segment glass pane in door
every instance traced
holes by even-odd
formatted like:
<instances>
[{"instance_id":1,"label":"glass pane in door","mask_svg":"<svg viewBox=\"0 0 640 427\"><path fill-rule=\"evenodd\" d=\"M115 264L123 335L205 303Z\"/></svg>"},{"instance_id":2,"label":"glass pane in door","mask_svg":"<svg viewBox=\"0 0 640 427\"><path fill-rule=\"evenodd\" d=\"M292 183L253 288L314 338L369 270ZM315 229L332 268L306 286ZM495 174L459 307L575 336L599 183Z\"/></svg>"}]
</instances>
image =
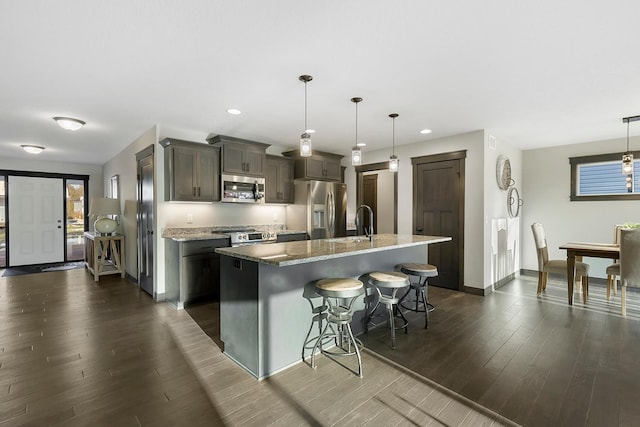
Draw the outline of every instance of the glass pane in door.
<instances>
[{"instance_id":1,"label":"glass pane in door","mask_svg":"<svg viewBox=\"0 0 640 427\"><path fill-rule=\"evenodd\" d=\"M5 176L0 176L0 268L6 267L6 187L5 189L6 181Z\"/></svg>"},{"instance_id":2,"label":"glass pane in door","mask_svg":"<svg viewBox=\"0 0 640 427\"><path fill-rule=\"evenodd\" d=\"M85 181L81 180L66 179L66 234L67 256L68 261L84 260L84 214L85 210L84 189Z\"/></svg>"}]
</instances>

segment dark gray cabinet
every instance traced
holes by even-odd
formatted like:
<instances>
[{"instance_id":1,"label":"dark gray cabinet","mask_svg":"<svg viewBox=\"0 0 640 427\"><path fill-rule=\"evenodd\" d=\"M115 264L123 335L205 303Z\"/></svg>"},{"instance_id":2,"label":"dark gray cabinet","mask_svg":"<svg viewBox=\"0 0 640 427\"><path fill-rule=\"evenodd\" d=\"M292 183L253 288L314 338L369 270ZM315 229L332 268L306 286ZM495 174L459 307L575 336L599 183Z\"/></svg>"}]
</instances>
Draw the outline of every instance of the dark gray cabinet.
<instances>
[{"instance_id":1,"label":"dark gray cabinet","mask_svg":"<svg viewBox=\"0 0 640 427\"><path fill-rule=\"evenodd\" d=\"M296 233L298 232L294 233L278 233L277 236L277 242L282 242L301 241L308 240L308 234L305 232Z\"/></svg>"},{"instance_id":2,"label":"dark gray cabinet","mask_svg":"<svg viewBox=\"0 0 640 427\"><path fill-rule=\"evenodd\" d=\"M175 241L167 238L165 245L166 256L165 261L166 280L165 299L177 308L181 308L190 303L206 300L219 300L220 286L220 255L214 252L216 247L229 247L231 242L227 239L215 239L188 241Z\"/></svg>"},{"instance_id":3,"label":"dark gray cabinet","mask_svg":"<svg viewBox=\"0 0 640 427\"><path fill-rule=\"evenodd\" d=\"M222 135L219 135L208 139L209 144L221 148L221 165L222 173L227 174L238 175L257 176L264 177L266 170L266 148L270 145L261 143Z\"/></svg>"},{"instance_id":4,"label":"dark gray cabinet","mask_svg":"<svg viewBox=\"0 0 640 427\"><path fill-rule=\"evenodd\" d=\"M283 153L284 156L295 158L294 169L294 179L319 180L337 182L342 182L341 163L343 156L335 154L322 152L315 150L313 155L309 157L300 157L297 151L291 151Z\"/></svg>"},{"instance_id":5,"label":"dark gray cabinet","mask_svg":"<svg viewBox=\"0 0 640 427\"><path fill-rule=\"evenodd\" d=\"M268 203L293 203L293 183L294 163L292 159L276 156L267 155L266 164L265 189L265 201Z\"/></svg>"},{"instance_id":6,"label":"dark gray cabinet","mask_svg":"<svg viewBox=\"0 0 640 427\"><path fill-rule=\"evenodd\" d=\"M219 148L204 144L170 138L166 138L159 143L165 148L165 201L199 201L208 202L220 200Z\"/></svg>"}]
</instances>

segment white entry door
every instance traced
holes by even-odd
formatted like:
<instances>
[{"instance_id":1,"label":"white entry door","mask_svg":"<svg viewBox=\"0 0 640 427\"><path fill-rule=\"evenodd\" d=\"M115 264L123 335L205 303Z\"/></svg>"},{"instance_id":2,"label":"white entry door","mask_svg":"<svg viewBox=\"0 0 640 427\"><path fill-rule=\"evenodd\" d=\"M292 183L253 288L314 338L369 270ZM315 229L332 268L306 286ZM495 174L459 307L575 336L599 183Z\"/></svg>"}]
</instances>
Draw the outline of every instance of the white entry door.
<instances>
[{"instance_id":1,"label":"white entry door","mask_svg":"<svg viewBox=\"0 0 640 427\"><path fill-rule=\"evenodd\" d=\"M8 176L8 201L9 213L8 218L9 262L10 266L30 265L64 261L64 230L63 205L64 201L63 180L56 178L43 178L19 176Z\"/></svg>"}]
</instances>

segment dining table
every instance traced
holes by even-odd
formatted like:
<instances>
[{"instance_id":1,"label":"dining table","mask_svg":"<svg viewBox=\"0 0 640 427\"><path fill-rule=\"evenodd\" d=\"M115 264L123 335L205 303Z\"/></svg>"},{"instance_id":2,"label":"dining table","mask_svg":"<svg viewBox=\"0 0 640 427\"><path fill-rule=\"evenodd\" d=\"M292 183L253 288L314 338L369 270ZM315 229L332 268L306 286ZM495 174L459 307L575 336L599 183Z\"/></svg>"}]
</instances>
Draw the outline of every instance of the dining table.
<instances>
[{"instance_id":1,"label":"dining table","mask_svg":"<svg viewBox=\"0 0 640 427\"><path fill-rule=\"evenodd\" d=\"M583 257L590 257L605 258L615 260L619 259L620 253L620 248L618 244L606 243L576 242L569 242L560 246L559 249L566 250L567 256L567 269L568 291L568 304L573 305L573 292L575 276L575 269L576 257L579 261ZM587 303L587 293L583 291L583 302Z\"/></svg>"}]
</instances>

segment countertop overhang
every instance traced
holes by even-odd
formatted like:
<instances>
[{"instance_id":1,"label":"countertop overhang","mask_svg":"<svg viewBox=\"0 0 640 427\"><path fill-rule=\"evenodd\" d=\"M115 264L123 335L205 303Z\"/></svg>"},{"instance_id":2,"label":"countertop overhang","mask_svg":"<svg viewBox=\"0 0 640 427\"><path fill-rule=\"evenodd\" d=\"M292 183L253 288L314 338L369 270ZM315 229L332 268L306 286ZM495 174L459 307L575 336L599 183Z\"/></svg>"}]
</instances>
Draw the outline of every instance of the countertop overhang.
<instances>
[{"instance_id":1,"label":"countertop overhang","mask_svg":"<svg viewBox=\"0 0 640 427\"><path fill-rule=\"evenodd\" d=\"M417 246L450 241L452 237L438 236L406 235L389 234L377 234L371 243L365 236L359 236L278 243L251 245L232 248L217 248L216 253L259 263L281 267L364 254L406 247Z\"/></svg>"}]
</instances>

